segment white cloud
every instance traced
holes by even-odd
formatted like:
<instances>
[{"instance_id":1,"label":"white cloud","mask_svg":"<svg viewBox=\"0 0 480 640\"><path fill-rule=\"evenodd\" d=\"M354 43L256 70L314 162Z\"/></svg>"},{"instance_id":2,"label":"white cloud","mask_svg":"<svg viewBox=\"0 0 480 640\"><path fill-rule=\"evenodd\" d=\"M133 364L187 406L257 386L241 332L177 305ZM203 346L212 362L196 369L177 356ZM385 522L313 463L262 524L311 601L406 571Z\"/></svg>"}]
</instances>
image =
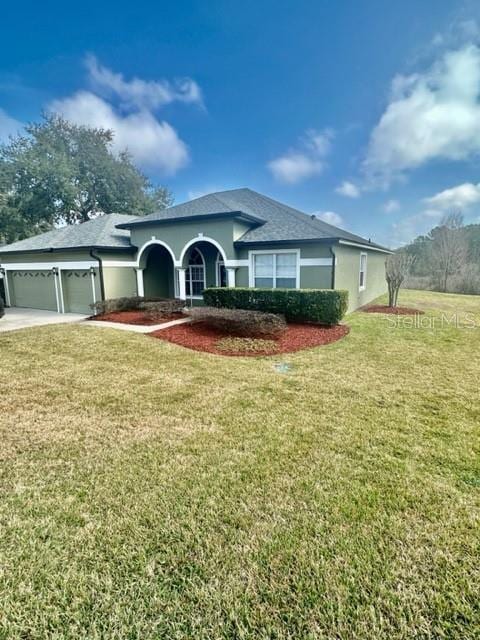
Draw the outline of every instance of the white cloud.
<instances>
[{"instance_id":1,"label":"white cloud","mask_svg":"<svg viewBox=\"0 0 480 640\"><path fill-rule=\"evenodd\" d=\"M166 80L156 81L148 81L135 77L131 80L127 81L121 73L116 73L99 63L95 56L90 55L85 59L90 79L97 92L116 96L128 107L134 107L151 110L158 108L175 101L202 104L202 96L200 88L196 82L190 78L177 79L172 83Z\"/></svg>"},{"instance_id":2,"label":"white cloud","mask_svg":"<svg viewBox=\"0 0 480 640\"><path fill-rule=\"evenodd\" d=\"M267 166L278 181L289 184L295 184L316 175L321 174L325 167L325 163L324 159L330 151L333 132L328 129L320 133L314 130L308 131L297 149L292 149L275 159L269 162Z\"/></svg>"},{"instance_id":3,"label":"white cloud","mask_svg":"<svg viewBox=\"0 0 480 640\"><path fill-rule=\"evenodd\" d=\"M351 198L358 198L360 195L360 189L356 185L351 182L347 181L343 181L341 185L338 186L335 190L335 192L341 195Z\"/></svg>"},{"instance_id":4,"label":"white cloud","mask_svg":"<svg viewBox=\"0 0 480 640\"><path fill-rule=\"evenodd\" d=\"M466 209L480 201L480 184L465 183L460 185L444 190L430 197L423 200L428 206L434 209L438 209L443 211L456 209L462 210Z\"/></svg>"},{"instance_id":5,"label":"white cloud","mask_svg":"<svg viewBox=\"0 0 480 640\"><path fill-rule=\"evenodd\" d=\"M310 157L302 153L297 153L292 151L268 163L268 166L274 176L278 181L290 184L297 183L323 171L324 165L320 160Z\"/></svg>"},{"instance_id":6,"label":"white cloud","mask_svg":"<svg viewBox=\"0 0 480 640\"><path fill-rule=\"evenodd\" d=\"M318 218L329 224L336 226L340 226L344 224L343 218L338 214L332 211L326 211L324 212L319 212L315 214Z\"/></svg>"},{"instance_id":7,"label":"white cloud","mask_svg":"<svg viewBox=\"0 0 480 640\"><path fill-rule=\"evenodd\" d=\"M383 206L383 211L386 213L392 213L398 211L400 208L400 204L398 200L394 199L389 199Z\"/></svg>"},{"instance_id":8,"label":"white cloud","mask_svg":"<svg viewBox=\"0 0 480 640\"><path fill-rule=\"evenodd\" d=\"M446 52L427 72L404 76L400 75L393 79L390 101L379 122L372 132L364 165L364 169L369 178L387 184L393 179L436 158L452 160L464 160L480 153L480 49L472 43L457 50Z\"/></svg>"},{"instance_id":9,"label":"white cloud","mask_svg":"<svg viewBox=\"0 0 480 640\"><path fill-rule=\"evenodd\" d=\"M19 121L9 116L4 110L0 108L0 142L7 142L10 136L14 136L22 130L24 125Z\"/></svg>"},{"instance_id":10,"label":"white cloud","mask_svg":"<svg viewBox=\"0 0 480 640\"><path fill-rule=\"evenodd\" d=\"M152 113L146 109L125 115L121 114L111 105L103 99L88 91L80 91L72 96L61 100L56 100L49 105L49 110L62 115L67 119L78 124L114 130L114 147L117 151L128 150L136 161L144 167L159 168L165 175L171 175L188 163L189 156L187 147L170 124L164 121L158 121Z\"/></svg>"},{"instance_id":11,"label":"white cloud","mask_svg":"<svg viewBox=\"0 0 480 640\"><path fill-rule=\"evenodd\" d=\"M430 44L434 48L458 48L468 42L478 41L480 34L480 27L478 23L475 19L462 19L461 17L453 20L447 30L441 33L436 33Z\"/></svg>"},{"instance_id":12,"label":"white cloud","mask_svg":"<svg viewBox=\"0 0 480 640\"><path fill-rule=\"evenodd\" d=\"M414 215L402 219L392 224L389 236L389 245L394 247L401 246L410 242L416 237L427 233L437 224L442 215L442 212L431 210L426 210Z\"/></svg>"}]
</instances>

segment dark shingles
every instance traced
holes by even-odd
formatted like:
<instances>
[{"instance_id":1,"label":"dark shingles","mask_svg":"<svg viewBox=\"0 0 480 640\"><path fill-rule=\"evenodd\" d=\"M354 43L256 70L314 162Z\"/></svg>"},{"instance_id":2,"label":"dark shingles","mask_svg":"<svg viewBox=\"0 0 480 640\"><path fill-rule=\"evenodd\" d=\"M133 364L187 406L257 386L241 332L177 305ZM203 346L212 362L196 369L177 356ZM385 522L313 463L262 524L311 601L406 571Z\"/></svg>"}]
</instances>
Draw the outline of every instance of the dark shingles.
<instances>
[{"instance_id":1,"label":"dark shingles","mask_svg":"<svg viewBox=\"0 0 480 640\"><path fill-rule=\"evenodd\" d=\"M128 222L138 217L114 213L101 216L97 218L81 224L70 225L57 229L1 247L0 254L6 254L12 252L23 252L53 249L58 250L64 249L97 247L114 248L124 248L128 249L131 245L130 240L130 231L118 229L116 225Z\"/></svg>"},{"instance_id":2,"label":"dark shingles","mask_svg":"<svg viewBox=\"0 0 480 640\"><path fill-rule=\"evenodd\" d=\"M251 227L235 244L265 242L280 242L300 240L311 240L340 239L363 244L369 244L373 247L378 246L366 239L324 222L316 217L307 214L247 188L241 188L227 191L212 193L152 214L148 216L134 220L132 226L158 220L178 220L186 217L199 216L220 213L240 212L261 219L264 223Z\"/></svg>"}]
</instances>

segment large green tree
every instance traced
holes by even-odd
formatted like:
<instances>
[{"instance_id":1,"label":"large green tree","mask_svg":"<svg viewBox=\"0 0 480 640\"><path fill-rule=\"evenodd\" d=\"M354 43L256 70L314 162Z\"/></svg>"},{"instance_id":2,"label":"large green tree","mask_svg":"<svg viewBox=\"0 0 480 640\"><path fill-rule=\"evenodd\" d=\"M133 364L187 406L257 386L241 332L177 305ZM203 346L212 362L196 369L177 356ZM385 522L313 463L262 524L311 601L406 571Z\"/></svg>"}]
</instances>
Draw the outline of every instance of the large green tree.
<instances>
[{"instance_id":1,"label":"large green tree","mask_svg":"<svg viewBox=\"0 0 480 640\"><path fill-rule=\"evenodd\" d=\"M113 131L76 125L56 115L44 116L43 122L27 125L24 135L20 135L0 147L0 242L11 242L49 229L58 224L72 224L86 221L99 215L115 212L136 215L143 215L170 205L173 201L170 193L165 187L156 187L135 167L127 151L117 154L112 151Z\"/></svg>"}]
</instances>

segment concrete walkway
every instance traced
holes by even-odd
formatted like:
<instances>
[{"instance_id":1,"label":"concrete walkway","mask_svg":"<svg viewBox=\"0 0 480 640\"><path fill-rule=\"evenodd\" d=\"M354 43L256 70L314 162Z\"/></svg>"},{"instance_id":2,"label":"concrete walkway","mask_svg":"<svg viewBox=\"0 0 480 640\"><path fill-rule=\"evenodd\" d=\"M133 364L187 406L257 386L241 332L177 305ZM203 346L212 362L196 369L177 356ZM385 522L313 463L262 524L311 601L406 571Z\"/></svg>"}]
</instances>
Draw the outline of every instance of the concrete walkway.
<instances>
[{"instance_id":1,"label":"concrete walkway","mask_svg":"<svg viewBox=\"0 0 480 640\"><path fill-rule=\"evenodd\" d=\"M191 318L180 318L180 319L169 321L154 325L138 325L105 321L96 321L94 320L85 322L86 325L91 326L116 329L136 332L138 333L145 334L164 329L166 329L173 326L191 322Z\"/></svg>"},{"instance_id":2,"label":"concrete walkway","mask_svg":"<svg viewBox=\"0 0 480 640\"><path fill-rule=\"evenodd\" d=\"M72 323L82 321L87 317L86 315L70 313L61 314L52 311L24 308L11 307L5 309L5 316L0 319L0 332L2 332L53 324Z\"/></svg>"}]
</instances>

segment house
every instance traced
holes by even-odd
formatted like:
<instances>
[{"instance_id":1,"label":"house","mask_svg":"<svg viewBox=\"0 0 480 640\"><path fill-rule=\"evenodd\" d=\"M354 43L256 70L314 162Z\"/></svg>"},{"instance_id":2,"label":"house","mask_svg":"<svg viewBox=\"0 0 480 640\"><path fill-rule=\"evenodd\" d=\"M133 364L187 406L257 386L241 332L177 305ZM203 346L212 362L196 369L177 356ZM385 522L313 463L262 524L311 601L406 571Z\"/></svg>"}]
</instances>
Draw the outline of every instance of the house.
<instances>
[{"instance_id":1,"label":"house","mask_svg":"<svg viewBox=\"0 0 480 640\"><path fill-rule=\"evenodd\" d=\"M201 300L203 290L210 286L317 288L348 289L350 311L385 293L384 261L390 250L368 240L338 228L249 189L244 188L209 194L144 217L109 214L81 224L56 229L0 248L0 271L4 276L5 294L7 305L70 312L89 313L91 304L98 300L133 295L171 297L194 301Z\"/></svg>"}]
</instances>

